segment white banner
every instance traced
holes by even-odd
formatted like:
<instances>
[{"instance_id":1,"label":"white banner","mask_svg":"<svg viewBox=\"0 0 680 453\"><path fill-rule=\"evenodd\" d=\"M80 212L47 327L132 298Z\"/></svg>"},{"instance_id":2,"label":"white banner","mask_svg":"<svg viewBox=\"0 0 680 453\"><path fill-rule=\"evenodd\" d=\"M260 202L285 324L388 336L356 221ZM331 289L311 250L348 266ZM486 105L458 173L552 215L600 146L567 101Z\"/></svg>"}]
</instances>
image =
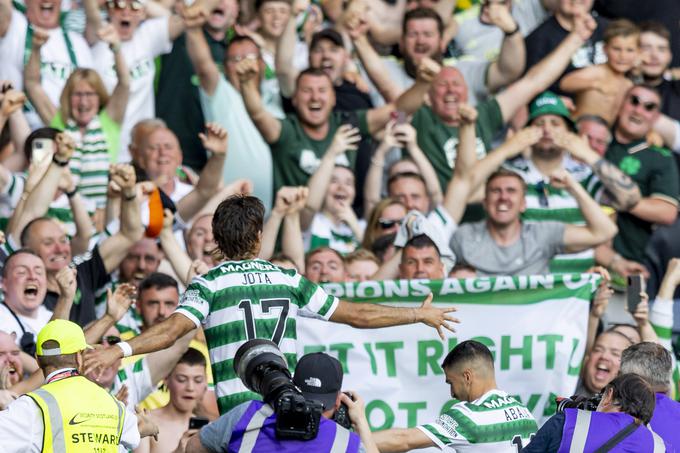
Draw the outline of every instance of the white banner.
<instances>
[{"instance_id":1,"label":"white banner","mask_svg":"<svg viewBox=\"0 0 680 453\"><path fill-rule=\"evenodd\" d=\"M343 388L357 391L366 401L366 411L372 428L413 427L433 420L453 402L440 365L447 353L460 341L475 339L488 345L494 356L498 388L518 397L532 412L540 423L554 413L554 396L570 396L574 393L584 353L590 295L596 288L599 276L584 274L519 277L505 277L434 281L422 280L327 284L325 290L344 299L388 302L401 306L416 306L428 292L433 291L435 305L455 305L459 310L453 314L461 320L454 335L447 331L447 341L442 342L435 330L422 324L378 329L362 330L343 325L298 318L298 355L315 351L324 351L339 359L345 371Z\"/></svg>"}]
</instances>

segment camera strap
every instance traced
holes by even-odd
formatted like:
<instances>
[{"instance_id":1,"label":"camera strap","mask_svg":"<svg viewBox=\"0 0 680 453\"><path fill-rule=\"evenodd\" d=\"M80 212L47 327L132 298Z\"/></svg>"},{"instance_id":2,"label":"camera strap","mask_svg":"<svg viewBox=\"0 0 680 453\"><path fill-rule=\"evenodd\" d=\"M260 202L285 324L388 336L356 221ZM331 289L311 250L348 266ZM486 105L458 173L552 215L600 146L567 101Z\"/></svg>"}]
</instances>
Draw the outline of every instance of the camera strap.
<instances>
[{"instance_id":1,"label":"camera strap","mask_svg":"<svg viewBox=\"0 0 680 453\"><path fill-rule=\"evenodd\" d=\"M608 452L630 435L640 426L636 422L632 422L620 430L611 438L608 441L595 451L595 453L604 453Z\"/></svg>"}]
</instances>

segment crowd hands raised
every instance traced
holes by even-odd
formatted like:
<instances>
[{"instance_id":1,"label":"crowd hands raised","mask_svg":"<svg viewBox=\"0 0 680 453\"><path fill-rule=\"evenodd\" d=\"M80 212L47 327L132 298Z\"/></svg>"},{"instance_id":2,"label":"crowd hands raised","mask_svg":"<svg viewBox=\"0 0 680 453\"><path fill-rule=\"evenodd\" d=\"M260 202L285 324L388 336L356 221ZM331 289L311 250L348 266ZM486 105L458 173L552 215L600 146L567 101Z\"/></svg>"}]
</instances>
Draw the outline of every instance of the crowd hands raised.
<instances>
[{"instance_id":1,"label":"crowd hands raised","mask_svg":"<svg viewBox=\"0 0 680 453\"><path fill-rule=\"evenodd\" d=\"M58 0L26 0L24 5L0 0L0 181L0 212L3 303L0 309L0 403L3 407L43 385L45 366L35 361L37 334L53 319L71 320L82 327L88 344L107 346L138 336L172 316L186 287L225 260L238 259L217 244L214 218L220 202L233 195L256 195L266 210L257 253L249 255L298 272L315 284L394 279L432 279L583 272L598 272L603 280L591 303L585 361L578 391L585 396L600 392L618 375L622 351L634 343L657 342L672 352L673 302L680 275L676 217L680 184L674 153L680 153L680 86L671 49L678 40L678 8L656 11L647 18L603 0L593 12L592 1L484 1L464 13L454 13L455 1L409 1L197 0L191 5L160 0L85 1L68 7ZM187 451L195 430L184 433L192 415L212 420L220 416L203 333L192 324L162 350L89 369L88 377L122 401L139 424L139 433L161 437L143 439L137 451ZM435 327L442 339L458 320L431 305L430 297L409 320ZM618 299L628 277L642 275L650 282L634 312L622 316ZM332 321L374 328L379 315L343 307ZM356 419L362 403L342 397ZM365 449L374 448L360 421Z\"/></svg>"}]
</instances>

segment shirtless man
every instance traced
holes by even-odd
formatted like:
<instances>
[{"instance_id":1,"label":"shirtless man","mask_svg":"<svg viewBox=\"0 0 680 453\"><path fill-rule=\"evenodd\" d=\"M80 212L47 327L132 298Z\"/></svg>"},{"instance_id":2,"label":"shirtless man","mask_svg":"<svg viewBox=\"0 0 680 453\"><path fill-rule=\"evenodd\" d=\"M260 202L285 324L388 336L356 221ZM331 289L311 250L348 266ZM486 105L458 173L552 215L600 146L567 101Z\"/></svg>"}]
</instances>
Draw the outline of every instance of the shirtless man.
<instances>
[{"instance_id":1,"label":"shirtless man","mask_svg":"<svg viewBox=\"0 0 680 453\"><path fill-rule=\"evenodd\" d=\"M189 427L189 421L207 389L206 360L202 353L195 349L189 348L179 361L166 380L166 384L170 392L170 402L165 406L150 412L149 417L159 428L158 441L150 437L144 438L134 453L167 453L175 450L185 432Z\"/></svg>"},{"instance_id":2,"label":"shirtless man","mask_svg":"<svg viewBox=\"0 0 680 453\"><path fill-rule=\"evenodd\" d=\"M632 81L627 78L626 74L635 66L639 50L639 29L630 21L623 19L611 22L607 27L604 33L605 44L604 49L608 59L606 63L590 66L570 73L561 80L560 87L562 91L576 94L576 110L574 114L574 118L586 115L596 115L605 119L610 126L612 126L625 94L633 85Z\"/></svg>"}]
</instances>

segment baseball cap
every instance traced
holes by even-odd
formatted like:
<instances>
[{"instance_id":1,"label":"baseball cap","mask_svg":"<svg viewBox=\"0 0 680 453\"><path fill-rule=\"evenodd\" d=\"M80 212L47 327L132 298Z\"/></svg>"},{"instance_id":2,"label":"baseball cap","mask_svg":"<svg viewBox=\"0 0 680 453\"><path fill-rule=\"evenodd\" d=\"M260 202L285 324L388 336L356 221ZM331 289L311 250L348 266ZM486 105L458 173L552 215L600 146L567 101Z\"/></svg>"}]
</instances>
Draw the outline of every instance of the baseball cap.
<instances>
[{"instance_id":1,"label":"baseball cap","mask_svg":"<svg viewBox=\"0 0 680 453\"><path fill-rule=\"evenodd\" d=\"M323 39L328 39L336 45L344 48L344 42L341 35L335 30L331 28L326 28L315 33L312 37L309 49L314 49L319 42Z\"/></svg>"},{"instance_id":2,"label":"baseball cap","mask_svg":"<svg viewBox=\"0 0 680 453\"><path fill-rule=\"evenodd\" d=\"M545 91L535 98L529 107L529 122L533 121L537 117L549 114L560 116L566 119L569 126L573 128L573 123L569 111L559 96L550 91Z\"/></svg>"},{"instance_id":3,"label":"baseball cap","mask_svg":"<svg viewBox=\"0 0 680 453\"><path fill-rule=\"evenodd\" d=\"M322 402L325 411L334 407L338 393L342 389L343 372L340 362L336 359L322 352L305 354L298 362L294 374L293 380L296 385L302 392L303 396L307 399Z\"/></svg>"},{"instance_id":4,"label":"baseball cap","mask_svg":"<svg viewBox=\"0 0 680 453\"><path fill-rule=\"evenodd\" d=\"M85 349L93 349L86 342L83 330L78 324L65 320L58 319L49 322L41 329L37 336L36 355L41 356L54 356L72 354L79 352ZM59 347L53 349L43 350L43 344L50 340L58 343Z\"/></svg>"}]
</instances>

